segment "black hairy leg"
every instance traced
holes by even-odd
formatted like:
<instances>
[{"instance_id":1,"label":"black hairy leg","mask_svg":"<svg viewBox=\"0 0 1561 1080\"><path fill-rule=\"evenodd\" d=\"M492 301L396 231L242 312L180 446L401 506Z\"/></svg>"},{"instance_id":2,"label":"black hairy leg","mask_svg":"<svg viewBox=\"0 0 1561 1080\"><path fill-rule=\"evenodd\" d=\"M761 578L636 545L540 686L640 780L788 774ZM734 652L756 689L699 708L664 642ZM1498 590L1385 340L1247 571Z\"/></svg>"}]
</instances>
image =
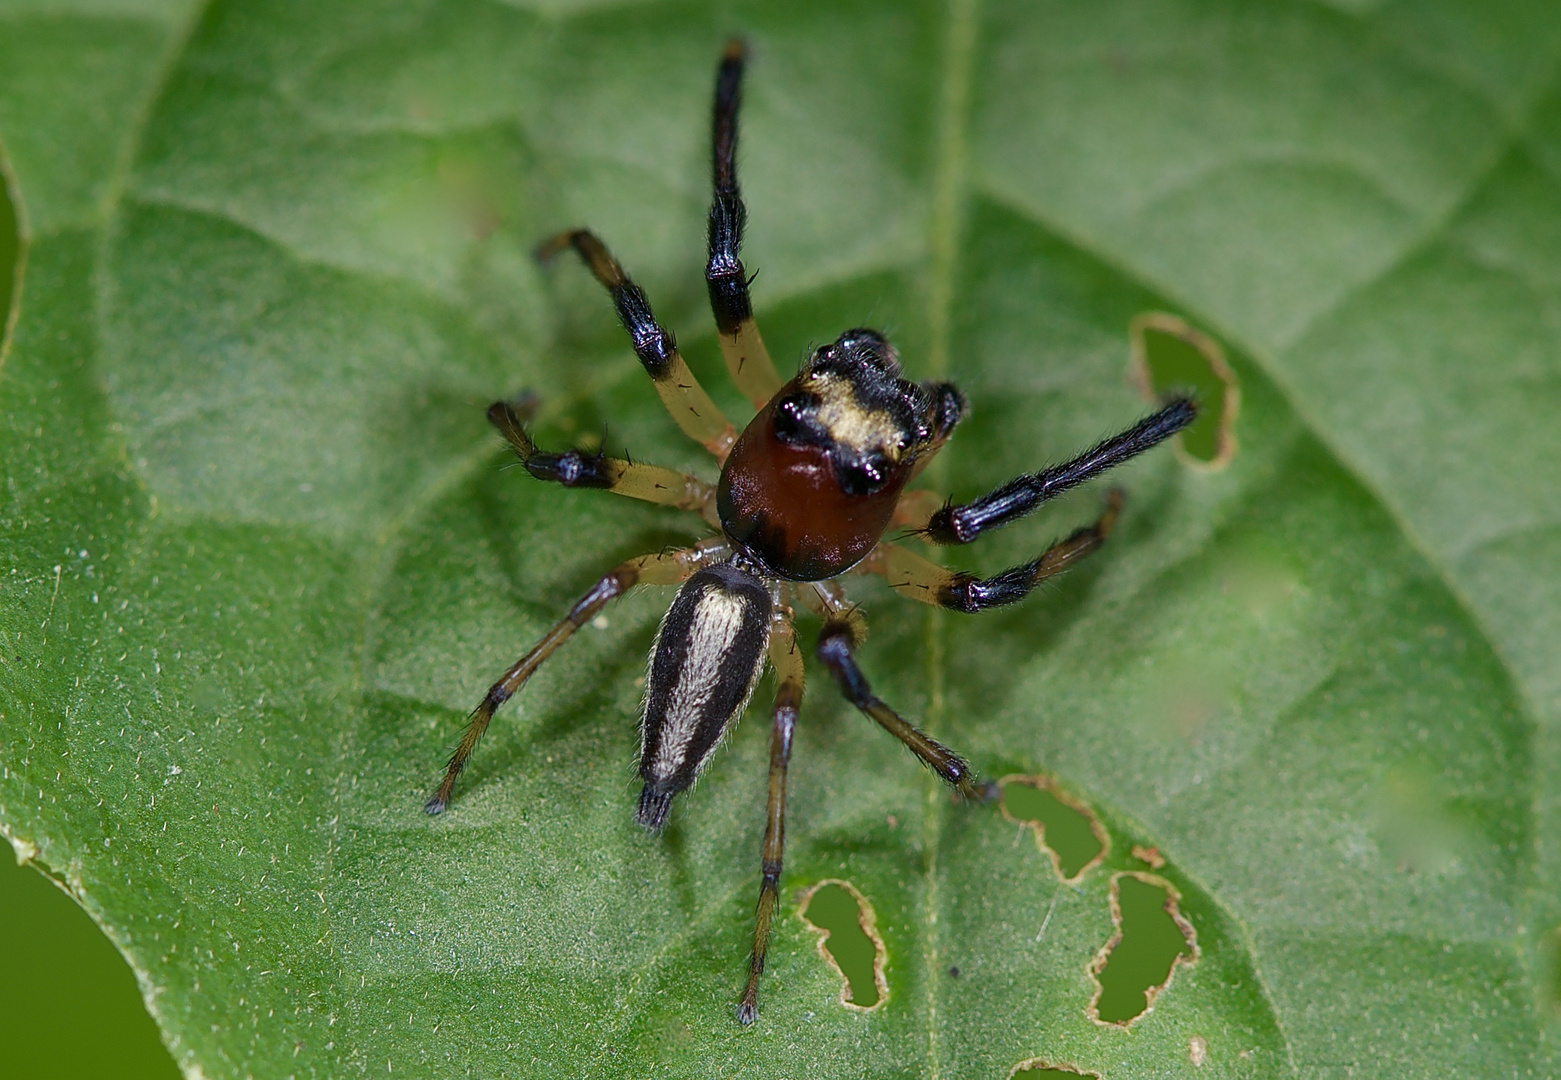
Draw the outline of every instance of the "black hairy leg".
<instances>
[{"instance_id":1,"label":"black hairy leg","mask_svg":"<svg viewBox=\"0 0 1561 1080\"><path fill-rule=\"evenodd\" d=\"M922 536L937 544L969 544L985 531L1001 527L1034 511L1038 506L1155 446L1191 423L1197 416L1197 405L1191 398L1178 396L1128 430L1105 440L1070 461L1010 481L969 503L945 506L931 516Z\"/></svg>"},{"instance_id":2,"label":"black hairy leg","mask_svg":"<svg viewBox=\"0 0 1561 1080\"><path fill-rule=\"evenodd\" d=\"M741 84L746 55L743 42L734 39L727 45L718 71L712 118L712 178L713 194L708 223L707 289L723 356L733 381L757 408L762 408L782 384L758 330L753 314L749 288L750 281L739 256L746 220L746 209L738 185L736 159Z\"/></svg>"}]
</instances>

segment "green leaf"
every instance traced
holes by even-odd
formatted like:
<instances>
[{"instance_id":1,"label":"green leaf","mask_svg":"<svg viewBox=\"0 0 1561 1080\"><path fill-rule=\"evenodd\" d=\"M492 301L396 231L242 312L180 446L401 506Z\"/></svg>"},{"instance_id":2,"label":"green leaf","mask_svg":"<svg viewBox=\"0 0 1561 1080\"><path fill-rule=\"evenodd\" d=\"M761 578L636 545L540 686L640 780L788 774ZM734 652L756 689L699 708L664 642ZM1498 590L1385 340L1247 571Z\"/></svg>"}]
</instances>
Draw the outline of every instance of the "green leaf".
<instances>
[{"instance_id":1,"label":"green leaf","mask_svg":"<svg viewBox=\"0 0 1561 1080\"><path fill-rule=\"evenodd\" d=\"M0 828L79 899L133 964L172 1051L190 1075L1004 1075L1021 1062L1124 1076L1197 1075L1553 1075L1558 995L1550 947L1561 919L1561 227L1561 16L1540 3L1014 3L683 6L11 2L0 6L0 129L26 251L13 336L0 371ZM914 377L957 379L974 409L928 479L960 498L1079 449L1145 411L1128 375L1127 323L1142 310L1173 311L1222 340L1242 387L1234 462L1202 473L1161 450L1120 471L1128 509L1106 549L1027 604L978 617L927 614L870 580L851 580L873 628L862 661L878 692L993 775L1047 775L1105 824L1111 851L1075 888L995 807L959 807L814 671L792 761L786 870L757 1026L734 1024L757 887L769 732L758 706L657 841L633 826L636 684L667 590L637 592L579 635L502 714L440 820L420 807L466 714L488 683L613 561L701 534L678 513L534 483L506 464L482 409L522 387L540 394L539 441L557 447L600 433L643 459L714 475L660 409L598 290L576 265L539 269L528 250L554 229L589 224L615 247L729 414L747 416L719 369L701 281L711 75L726 34L751 41L741 157L759 320L783 367L852 324L887 329ZM1111 881L1155 847L1198 950L1130 1029L1093 1022L1091 966L1112 938ZM848 880L873 908L889 994L872 1012L850 1010L795 901L823 879ZM951 558L968 568L1012 566L1096 513L1088 490Z\"/></svg>"}]
</instances>

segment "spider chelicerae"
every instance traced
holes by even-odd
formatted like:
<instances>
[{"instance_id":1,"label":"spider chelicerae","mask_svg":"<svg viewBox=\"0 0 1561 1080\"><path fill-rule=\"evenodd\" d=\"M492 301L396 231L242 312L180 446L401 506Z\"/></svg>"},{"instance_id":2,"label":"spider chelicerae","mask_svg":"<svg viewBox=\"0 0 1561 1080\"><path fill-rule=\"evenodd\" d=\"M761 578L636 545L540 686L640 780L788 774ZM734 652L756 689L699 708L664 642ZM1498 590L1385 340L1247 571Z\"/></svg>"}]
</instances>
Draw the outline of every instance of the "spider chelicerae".
<instances>
[{"instance_id":1,"label":"spider chelicerae","mask_svg":"<svg viewBox=\"0 0 1561 1080\"><path fill-rule=\"evenodd\" d=\"M853 656L864 627L837 580L847 573L881 574L893 590L913 600L969 613L1013 603L1102 544L1118 516L1123 495L1113 488L1099 518L1024 564L984 579L944 568L883 537L894 526L935 544L963 544L1028 514L1039 505L1154 446L1192 422L1198 411L1190 397L1170 397L1158 411L1071 460L1012 480L965 504L905 488L940 450L968 409L953 383L906 381L895 348L873 329L852 329L812 353L789 382L779 377L756 327L740 250L746 214L736 177L737 116L745 47L736 40L727 46L718 70L713 113L713 199L709 213L707 283L721 350L732 379L759 411L740 433L700 386L642 293L600 241L588 231L565 231L538 248L543 259L572 247L607 291L662 402L682 430L710 451L722 468L717 485L670 469L574 450L555 455L536 448L515 405L497 401L486 413L533 476L569 487L601 489L698 513L717 533L694 546L631 558L604 575L538 643L495 682L478 705L426 811L436 815L447 807L457 779L497 708L514 695L549 656L615 598L639 584L680 585L653 645L641 719L639 823L654 833L665 825L674 796L689 788L743 712L768 661L776 673L762 875L747 985L736 1011L739 1023L752 1024L782 868L787 769L805 678L793 623L793 604L801 603L824 619L815 652L850 702L884 727L963 797L992 797L962 758L916 728L876 696Z\"/></svg>"}]
</instances>

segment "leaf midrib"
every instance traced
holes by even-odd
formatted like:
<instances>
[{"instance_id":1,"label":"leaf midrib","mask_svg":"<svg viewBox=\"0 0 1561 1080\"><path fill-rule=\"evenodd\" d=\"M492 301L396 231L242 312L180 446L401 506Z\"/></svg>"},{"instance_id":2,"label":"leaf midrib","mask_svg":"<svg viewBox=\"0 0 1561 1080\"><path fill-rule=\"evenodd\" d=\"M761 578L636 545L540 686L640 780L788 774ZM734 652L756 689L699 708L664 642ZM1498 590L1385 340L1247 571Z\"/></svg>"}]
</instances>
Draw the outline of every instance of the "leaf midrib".
<instances>
[{"instance_id":1,"label":"leaf midrib","mask_svg":"<svg viewBox=\"0 0 1561 1080\"><path fill-rule=\"evenodd\" d=\"M979 22L980 0L949 0L944 28L933 152L933 193L929 223L929 346L926 367L929 377L945 377L949 362L952 309L967 200L966 186L971 80ZM927 1022L927 1075L934 1080L941 1077L938 1012L939 929L938 859L945 805L941 781L930 775L924 776L923 859L923 913L920 924ZM942 641L946 623L939 608L929 608L924 616L929 698L925 726L934 739L943 725L945 706L946 650ZM934 488L945 487L946 462L934 459L927 476Z\"/></svg>"}]
</instances>

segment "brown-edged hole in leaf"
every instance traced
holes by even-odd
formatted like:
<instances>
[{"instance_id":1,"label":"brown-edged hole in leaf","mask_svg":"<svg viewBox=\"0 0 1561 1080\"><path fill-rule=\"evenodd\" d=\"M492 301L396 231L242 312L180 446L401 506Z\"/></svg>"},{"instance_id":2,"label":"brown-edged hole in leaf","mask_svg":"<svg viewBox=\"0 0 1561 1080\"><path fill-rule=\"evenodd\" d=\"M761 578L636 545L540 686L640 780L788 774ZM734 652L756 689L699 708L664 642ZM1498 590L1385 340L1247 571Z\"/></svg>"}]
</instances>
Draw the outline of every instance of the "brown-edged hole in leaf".
<instances>
[{"instance_id":1,"label":"brown-edged hole in leaf","mask_svg":"<svg viewBox=\"0 0 1561 1080\"><path fill-rule=\"evenodd\" d=\"M1115 932L1089 967L1099 986L1087 1013L1098 1022L1126 1027L1152 1007L1156 998L1169 985L1177 963L1192 963L1199 957L1194 930L1178 909L1179 894L1169 882L1151 874L1125 871L1112 878L1110 897Z\"/></svg>"},{"instance_id":2,"label":"brown-edged hole in leaf","mask_svg":"<svg viewBox=\"0 0 1561 1080\"><path fill-rule=\"evenodd\" d=\"M1017 1063L1009 1073L1009 1080L1076 1080L1080 1077L1085 1077L1102 1080L1100 1073L1081 1070L1068 1066L1054 1064L1038 1058Z\"/></svg>"},{"instance_id":3,"label":"brown-edged hole in leaf","mask_svg":"<svg viewBox=\"0 0 1561 1080\"><path fill-rule=\"evenodd\" d=\"M24 249L20 221L12 194L13 188L11 172L3 151L0 151L0 363L5 359L16 317L16 302L21 274Z\"/></svg>"},{"instance_id":4,"label":"brown-edged hole in leaf","mask_svg":"<svg viewBox=\"0 0 1561 1080\"><path fill-rule=\"evenodd\" d=\"M804 895L799 909L804 921L819 934L819 952L840 974L844 982L840 1000L850 1008L875 1009L888 995L884 972L884 946L876 930L873 910L861 893L848 882L832 880L819 883Z\"/></svg>"},{"instance_id":5,"label":"brown-edged hole in leaf","mask_svg":"<svg viewBox=\"0 0 1561 1080\"><path fill-rule=\"evenodd\" d=\"M1236 450L1233 430L1239 406L1239 386L1218 342L1176 316L1150 311L1136 316L1130 323L1132 375L1146 397L1157 404L1169 391L1193 391L1200 405L1200 417L1176 438L1184 458L1209 469L1224 468Z\"/></svg>"},{"instance_id":6,"label":"brown-edged hole in leaf","mask_svg":"<svg viewBox=\"0 0 1561 1080\"><path fill-rule=\"evenodd\" d=\"M1061 792L1049 778L1038 776L1009 776L1000 781L1002 794L1001 811L1009 820L1030 827L1041 850L1050 856L1055 871L1065 883L1076 884L1086 872L1105 857L1109 845L1109 835L1098 819L1086 806Z\"/></svg>"}]
</instances>

